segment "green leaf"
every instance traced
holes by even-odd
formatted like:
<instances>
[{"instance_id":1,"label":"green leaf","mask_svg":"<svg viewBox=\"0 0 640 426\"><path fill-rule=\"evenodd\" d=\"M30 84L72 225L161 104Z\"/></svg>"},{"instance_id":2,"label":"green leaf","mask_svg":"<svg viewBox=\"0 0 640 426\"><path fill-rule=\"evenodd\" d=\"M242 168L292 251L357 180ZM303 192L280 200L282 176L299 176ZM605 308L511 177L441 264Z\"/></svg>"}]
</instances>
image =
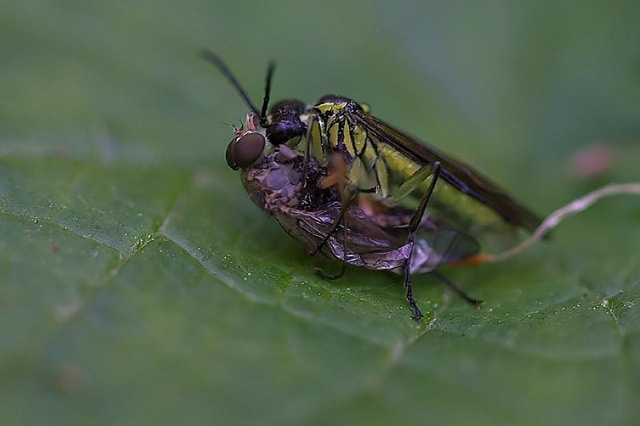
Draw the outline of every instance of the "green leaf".
<instances>
[{"instance_id":1,"label":"green leaf","mask_svg":"<svg viewBox=\"0 0 640 426\"><path fill-rule=\"evenodd\" d=\"M212 48L227 60L254 99L260 100L266 61L278 58L273 98L299 97L311 102L325 93L336 92L371 103L374 113L476 166L538 212L546 213L605 182L638 180L639 109L637 3L529 2L437 2L393 3L219 2L192 0L183 4L139 0L131 2L5 2L0 8L0 30L11 43L3 47L0 73L0 355L0 423L65 425L264 424L637 424L640 420L640 231L640 200L629 196L610 198L561 225L549 240L502 264L448 269L445 274L486 304L480 311L467 306L428 276L415 277L416 297L427 317L420 323L411 320L399 276L350 268L337 283L313 275L315 265L331 270L339 265L310 257L247 198L237 175L226 167L223 157L232 129L247 109L217 71L196 56L200 47ZM598 181L576 181L565 172L569 159L578 149L602 140L618 153L614 169Z\"/></svg>"}]
</instances>

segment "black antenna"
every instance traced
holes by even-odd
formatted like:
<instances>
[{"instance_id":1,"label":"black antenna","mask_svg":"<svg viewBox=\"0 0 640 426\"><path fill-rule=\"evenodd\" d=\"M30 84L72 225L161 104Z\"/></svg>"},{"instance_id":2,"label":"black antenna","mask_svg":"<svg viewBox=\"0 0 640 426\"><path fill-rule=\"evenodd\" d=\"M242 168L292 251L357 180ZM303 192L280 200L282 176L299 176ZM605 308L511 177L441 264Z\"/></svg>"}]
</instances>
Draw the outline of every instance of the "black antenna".
<instances>
[{"instance_id":1,"label":"black antenna","mask_svg":"<svg viewBox=\"0 0 640 426\"><path fill-rule=\"evenodd\" d=\"M267 117L266 119L268 106L270 99L271 84L276 64L273 61L269 63L267 73L265 91L265 95L264 95L262 107L260 115L260 123L262 127L266 127L268 123L267 122Z\"/></svg>"},{"instance_id":2,"label":"black antenna","mask_svg":"<svg viewBox=\"0 0 640 426\"><path fill-rule=\"evenodd\" d=\"M200 54L203 58L215 65L229 81L231 84L238 92L252 111L257 115L260 113L234 75L218 55L207 49L201 49ZM270 80L267 83L267 90L270 90ZM265 97L265 102L268 102L268 91ZM263 105L263 114L266 109L266 105ZM262 115L260 115L261 125L262 123ZM270 79L269 74L267 79Z\"/></svg>"}]
</instances>

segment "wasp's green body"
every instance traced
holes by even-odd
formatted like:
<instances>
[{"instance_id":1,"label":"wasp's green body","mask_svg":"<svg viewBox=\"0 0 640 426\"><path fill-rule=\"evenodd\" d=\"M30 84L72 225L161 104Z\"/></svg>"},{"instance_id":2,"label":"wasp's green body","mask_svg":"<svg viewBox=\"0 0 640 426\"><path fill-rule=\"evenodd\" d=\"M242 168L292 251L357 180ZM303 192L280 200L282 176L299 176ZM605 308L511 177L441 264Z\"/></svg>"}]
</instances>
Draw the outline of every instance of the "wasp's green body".
<instances>
[{"instance_id":1,"label":"wasp's green body","mask_svg":"<svg viewBox=\"0 0 640 426\"><path fill-rule=\"evenodd\" d=\"M314 157L328 159L334 151L343 154L350 166L350 181L360 188L374 188L377 195L384 201L394 204L408 196L419 201L430 186L432 177L431 167L436 161L442 165L442 184L436 186L432 202L434 207L458 223L493 224L501 221L531 231L539 225L540 219L510 197L489 180L471 167L440 152L409 135L398 130L370 115L367 108L349 99L336 96L326 96L299 116L306 131L302 137L288 139L290 144L299 145L306 142L308 150Z\"/></svg>"}]
</instances>

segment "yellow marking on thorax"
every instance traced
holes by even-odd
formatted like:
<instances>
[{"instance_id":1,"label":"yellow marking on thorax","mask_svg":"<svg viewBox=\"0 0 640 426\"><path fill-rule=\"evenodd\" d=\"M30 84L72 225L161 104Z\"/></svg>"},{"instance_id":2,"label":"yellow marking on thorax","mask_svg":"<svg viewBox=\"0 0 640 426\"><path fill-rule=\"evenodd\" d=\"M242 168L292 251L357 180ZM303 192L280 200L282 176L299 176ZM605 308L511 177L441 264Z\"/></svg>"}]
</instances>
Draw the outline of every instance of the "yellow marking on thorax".
<instances>
[{"instance_id":1,"label":"yellow marking on thorax","mask_svg":"<svg viewBox=\"0 0 640 426\"><path fill-rule=\"evenodd\" d=\"M322 116L327 117L326 121L322 127L329 144L332 149L336 149L338 147L339 139L339 134L342 130L344 136L343 138L345 150L348 152L352 159L354 159L362 148L362 145L355 144L352 142L348 124L343 114L342 117L342 121L337 121L336 117L340 115L344 110L347 104L343 103L336 104L334 103L326 103L315 106Z\"/></svg>"},{"instance_id":2,"label":"yellow marking on thorax","mask_svg":"<svg viewBox=\"0 0 640 426\"><path fill-rule=\"evenodd\" d=\"M385 143L379 143L376 151L368 141L366 133L359 125L353 125L353 142L346 119L344 124L344 143L346 150L352 158L349 175L351 181L361 189L377 186L379 191L378 196L383 199L388 198L393 195L393 190L407 180L421 167ZM435 188L434 197L440 203L445 205L458 215L480 224L498 223L502 220L496 212L471 196L462 193L449 184L442 181ZM346 107L346 103L326 103L314 107L325 117L329 111L333 112L326 122L317 125L311 132L313 150L313 154L322 156L317 158L325 158L326 153L322 153L321 144L321 132L324 133L330 149L335 150L338 144L339 123L335 122L335 117ZM428 177L416 188L415 193L417 197L427 192L432 177Z\"/></svg>"},{"instance_id":3,"label":"yellow marking on thorax","mask_svg":"<svg viewBox=\"0 0 640 426\"><path fill-rule=\"evenodd\" d=\"M348 118L341 114L347 104L343 103L338 104L326 103L315 106L317 112L328 118L318 128L318 132L313 133L312 145L320 145L322 131L331 150L337 150L341 126L343 134L344 148L351 158L350 173L350 180L361 189L378 188L378 195L382 198L388 197L388 174L383 161L379 159L374 149L368 141L366 133L361 126L354 124L350 130ZM336 116L342 116L342 121L336 121Z\"/></svg>"}]
</instances>

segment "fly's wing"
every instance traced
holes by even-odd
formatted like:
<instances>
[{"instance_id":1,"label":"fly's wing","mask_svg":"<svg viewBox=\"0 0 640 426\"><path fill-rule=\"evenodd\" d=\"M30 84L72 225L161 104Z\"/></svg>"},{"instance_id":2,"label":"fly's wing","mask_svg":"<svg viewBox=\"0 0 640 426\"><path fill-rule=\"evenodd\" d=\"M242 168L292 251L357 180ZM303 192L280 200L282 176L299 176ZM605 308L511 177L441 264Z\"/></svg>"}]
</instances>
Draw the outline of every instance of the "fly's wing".
<instances>
[{"instance_id":1,"label":"fly's wing","mask_svg":"<svg viewBox=\"0 0 640 426\"><path fill-rule=\"evenodd\" d=\"M332 222L332 218L330 214L326 213L317 213L312 215L307 212L299 210L292 209L287 211L275 211L274 216L282 228L294 239L303 244L308 253L313 252L324 236L322 229L330 229Z\"/></svg>"},{"instance_id":2,"label":"fly's wing","mask_svg":"<svg viewBox=\"0 0 640 426\"><path fill-rule=\"evenodd\" d=\"M462 260L472 256L478 253L480 249L480 245L477 240L468 234L450 229L440 229L421 232L419 230L415 243L411 266L412 273L423 273L432 271L442 266L448 265Z\"/></svg>"},{"instance_id":3,"label":"fly's wing","mask_svg":"<svg viewBox=\"0 0 640 426\"><path fill-rule=\"evenodd\" d=\"M424 216L414 238L414 245L411 263L411 271L421 273L428 272L443 266L457 262L477 254L480 249L480 244L477 239L467 233L448 227L428 216ZM413 215L413 211L400 207L394 207L383 213L379 213L372 218L386 233L404 241L408 238L408 227Z\"/></svg>"},{"instance_id":4,"label":"fly's wing","mask_svg":"<svg viewBox=\"0 0 640 426\"><path fill-rule=\"evenodd\" d=\"M508 223L532 231L541 223L541 218L518 203L497 186L484 176L469 166L450 157L428 146L416 138L405 133L354 107L349 113L349 118L366 130L370 138L374 139L376 144L386 144L420 167L437 161L442 165L441 178L462 193L474 198L494 211Z\"/></svg>"},{"instance_id":5,"label":"fly's wing","mask_svg":"<svg viewBox=\"0 0 640 426\"><path fill-rule=\"evenodd\" d=\"M382 227L371 217L366 214L359 208L351 205L346 221L347 229L345 246L344 241L344 233L340 230L336 231L335 237L330 240L330 247L332 252L337 259L343 259L346 246L346 259L350 264L364 267L373 270L389 270L396 271L403 267L412 254L411 244L407 243L405 232L390 232Z\"/></svg>"},{"instance_id":6,"label":"fly's wing","mask_svg":"<svg viewBox=\"0 0 640 426\"><path fill-rule=\"evenodd\" d=\"M366 214L356 207L349 208L347 220L346 249L345 253L344 229L341 225L331 236L321 250L327 257L339 260L345 260L351 265L376 270L386 270L401 267L410 255L410 245L406 244L404 240L388 233L373 222ZM308 252L312 252L323 240L329 232L340 211L340 203L331 203L315 211L305 211L294 209L276 213L275 217L286 232L305 246Z\"/></svg>"}]
</instances>

